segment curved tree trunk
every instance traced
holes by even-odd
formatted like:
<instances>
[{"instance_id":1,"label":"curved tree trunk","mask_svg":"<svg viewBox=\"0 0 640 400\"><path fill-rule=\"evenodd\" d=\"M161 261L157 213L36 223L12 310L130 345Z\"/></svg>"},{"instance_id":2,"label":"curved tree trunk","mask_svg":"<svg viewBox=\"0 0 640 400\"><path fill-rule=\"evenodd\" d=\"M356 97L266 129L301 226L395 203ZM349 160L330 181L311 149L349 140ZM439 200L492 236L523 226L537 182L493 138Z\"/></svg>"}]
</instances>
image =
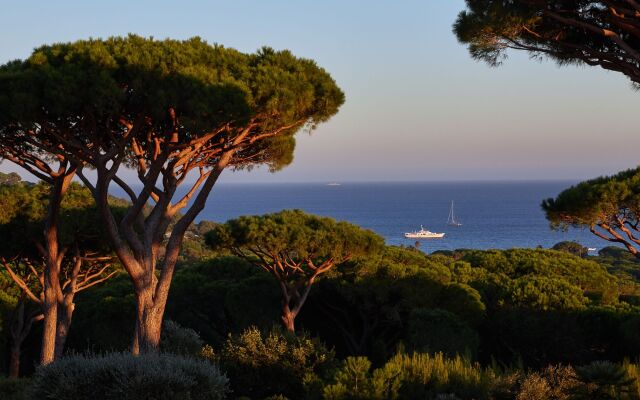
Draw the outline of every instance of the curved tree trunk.
<instances>
[{"instance_id":1,"label":"curved tree trunk","mask_svg":"<svg viewBox=\"0 0 640 400\"><path fill-rule=\"evenodd\" d=\"M56 334L55 349L55 360L62 358L71 323L75 305L74 306L73 299L65 298L65 301L58 306Z\"/></svg>"}]
</instances>

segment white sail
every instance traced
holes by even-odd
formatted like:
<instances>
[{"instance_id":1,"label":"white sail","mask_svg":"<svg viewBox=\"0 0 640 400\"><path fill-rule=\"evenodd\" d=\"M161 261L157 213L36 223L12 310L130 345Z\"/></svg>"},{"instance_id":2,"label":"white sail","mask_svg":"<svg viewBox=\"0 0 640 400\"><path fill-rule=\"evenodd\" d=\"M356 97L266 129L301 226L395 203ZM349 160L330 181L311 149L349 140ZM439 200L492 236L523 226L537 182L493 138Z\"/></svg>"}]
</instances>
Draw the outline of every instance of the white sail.
<instances>
[{"instance_id":1,"label":"white sail","mask_svg":"<svg viewBox=\"0 0 640 400\"><path fill-rule=\"evenodd\" d=\"M449 213L447 221L447 225L454 226L462 226L462 223L456 221L454 213L454 203L452 200Z\"/></svg>"}]
</instances>

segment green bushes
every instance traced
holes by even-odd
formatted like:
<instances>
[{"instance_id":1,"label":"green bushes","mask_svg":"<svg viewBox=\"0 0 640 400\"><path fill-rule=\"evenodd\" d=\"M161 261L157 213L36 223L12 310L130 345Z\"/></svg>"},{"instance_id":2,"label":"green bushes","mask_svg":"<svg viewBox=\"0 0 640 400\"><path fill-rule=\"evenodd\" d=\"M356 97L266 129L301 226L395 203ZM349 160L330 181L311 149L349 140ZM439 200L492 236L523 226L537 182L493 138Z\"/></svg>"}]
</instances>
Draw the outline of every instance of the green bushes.
<instances>
[{"instance_id":1,"label":"green bushes","mask_svg":"<svg viewBox=\"0 0 640 400\"><path fill-rule=\"evenodd\" d=\"M292 399L300 399L305 397L306 393L317 390L314 386L320 386L320 377L328 371L333 361L333 353L326 349L324 345L317 341L304 336L297 336L274 329L266 335L262 334L257 328L251 328L238 335L231 335L223 346L219 356L215 357L229 378L234 396L246 396L253 399L262 399L268 396L282 395Z\"/></svg>"},{"instance_id":2,"label":"green bushes","mask_svg":"<svg viewBox=\"0 0 640 400\"><path fill-rule=\"evenodd\" d=\"M325 386L323 393L325 400L362 400L443 399L506 400L638 400L640 393L640 383L636 380L640 371L637 365L626 363L620 365L607 362L596 362L585 366L573 368L569 366L549 366L540 371L525 372L521 370L504 371L494 368L484 368L459 356L447 359L441 352L434 355L415 353L410 355L399 353L383 366L372 371L370 361L364 357L349 357L334 375L333 381Z\"/></svg>"},{"instance_id":3,"label":"green bushes","mask_svg":"<svg viewBox=\"0 0 640 400\"><path fill-rule=\"evenodd\" d=\"M393 357L381 368L370 371L371 364L365 357L349 358L344 362L343 367L334 375L334 382L324 387L324 398L328 400L383 399L432 399L444 395L449 396L443 398L456 398L450 396L456 396L463 399L489 399L492 375L476 364L470 362L463 357L445 358L441 352L434 355L418 353L411 355L400 353Z\"/></svg>"},{"instance_id":4,"label":"green bushes","mask_svg":"<svg viewBox=\"0 0 640 400\"><path fill-rule=\"evenodd\" d=\"M160 346L161 351L167 353L194 357L200 355L204 344L203 340L200 337L193 329L183 327L174 321L166 320L163 324L163 328Z\"/></svg>"},{"instance_id":5,"label":"green bushes","mask_svg":"<svg viewBox=\"0 0 640 400\"><path fill-rule=\"evenodd\" d=\"M578 383L574 391L574 400L602 400L630 398L634 399L633 392L637 392L635 378L629 377L627 373L627 369L623 366L606 361L598 361L585 366L575 368Z\"/></svg>"},{"instance_id":6,"label":"green bushes","mask_svg":"<svg viewBox=\"0 0 640 400\"><path fill-rule=\"evenodd\" d=\"M146 354L135 357L130 354L114 353L104 356L72 356L61 360L47 366L39 367L34 374L28 398L33 400L50 399L135 400L149 399L158 400L215 400L224 399L227 392L227 378L217 368L206 361L174 355L162 354Z\"/></svg>"}]
</instances>

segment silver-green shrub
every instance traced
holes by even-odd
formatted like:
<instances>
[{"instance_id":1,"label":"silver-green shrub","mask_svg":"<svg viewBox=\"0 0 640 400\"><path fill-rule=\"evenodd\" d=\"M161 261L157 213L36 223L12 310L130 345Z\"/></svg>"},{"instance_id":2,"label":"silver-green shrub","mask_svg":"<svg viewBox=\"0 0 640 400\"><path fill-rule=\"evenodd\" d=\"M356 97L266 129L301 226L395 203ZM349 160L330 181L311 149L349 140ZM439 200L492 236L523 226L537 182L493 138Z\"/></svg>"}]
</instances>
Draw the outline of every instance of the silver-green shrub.
<instances>
[{"instance_id":1,"label":"silver-green shrub","mask_svg":"<svg viewBox=\"0 0 640 400\"><path fill-rule=\"evenodd\" d=\"M204 345L204 341L200 337L197 332L190 328L186 328L175 322L170 320L164 320L160 348L161 352L187 356L199 356Z\"/></svg>"},{"instance_id":2,"label":"silver-green shrub","mask_svg":"<svg viewBox=\"0 0 640 400\"><path fill-rule=\"evenodd\" d=\"M39 367L34 374L28 398L32 400L55 399L127 400L220 400L225 398L228 391L228 379L216 366L204 360L169 354L144 354L137 357L127 353L114 353L102 356L73 355L46 366Z\"/></svg>"}]
</instances>

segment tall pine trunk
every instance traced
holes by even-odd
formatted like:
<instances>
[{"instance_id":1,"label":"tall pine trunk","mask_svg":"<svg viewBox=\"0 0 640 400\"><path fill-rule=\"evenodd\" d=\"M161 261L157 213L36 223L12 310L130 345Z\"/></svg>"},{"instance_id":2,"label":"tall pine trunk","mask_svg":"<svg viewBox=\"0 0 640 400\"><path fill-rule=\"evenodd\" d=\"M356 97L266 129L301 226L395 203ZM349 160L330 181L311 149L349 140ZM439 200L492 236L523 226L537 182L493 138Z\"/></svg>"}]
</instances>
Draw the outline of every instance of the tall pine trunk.
<instances>
[{"instance_id":1,"label":"tall pine trunk","mask_svg":"<svg viewBox=\"0 0 640 400\"><path fill-rule=\"evenodd\" d=\"M72 299L66 298L63 302L58 305L56 333L55 348L55 360L62 358L72 320L73 312L75 306Z\"/></svg>"},{"instance_id":2,"label":"tall pine trunk","mask_svg":"<svg viewBox=\"0 0 640 400\"><path fill-rule=\"evenodd\" d=\"M58 292L57 287L59 284L57 266L47 266L45 272L45 284L43 308L43 327L40 363L44 365L51 363L55 360L56 335L58 316L58 300L57 296Z\"/></svg>"},{"instance_id":3,"label":"tall pine trunk","mask_svg":"<svg viewBox=\"0 0 640 400\"><path fill-rule=\"evenodd\" d=\"M60 173L54 180L51 188L49 204L44 229L44 246L38 246L45 260L44 283L44 295L43 310L44 318L42 344L40 362L45 365L55 361L56 345L56 334L58 322L58 301L61 290L59 279L59 275L63 254L59 249L58 234L59 217L62 200L75 173L75 167L68 171L61 166Z\"/></svg>"}]
</instances>

